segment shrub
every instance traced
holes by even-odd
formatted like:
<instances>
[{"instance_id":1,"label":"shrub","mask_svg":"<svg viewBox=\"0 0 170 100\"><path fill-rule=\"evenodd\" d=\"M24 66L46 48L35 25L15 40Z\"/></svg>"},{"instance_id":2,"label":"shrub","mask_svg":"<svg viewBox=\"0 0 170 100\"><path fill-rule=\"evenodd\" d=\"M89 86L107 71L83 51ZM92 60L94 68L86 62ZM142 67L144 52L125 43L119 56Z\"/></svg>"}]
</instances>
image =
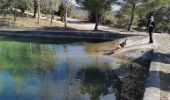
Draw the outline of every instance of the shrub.
<instances>
[{"instance_id":1,"label":"shrub","mask_svg":"<svg viewBox=\"0 0 170 100\"><path fill-rule=\"evenodd\" d=\"M78 19L88 20L88 16L89 16L88 12L85 10L76 10L75 13L70 17Z\"/></svg>"},{"instance_id":2,"label":"shrub","mask_svg":"<svg viewBox=\"0 0 170 100\"><path fill-rule=\"evenodd\" d=\"M117 17L116 19L111 11L109 12L104 13L102 17L101 18L101 24L110 25L111 25L115 26L117 23Z\"/></svg>"}]
</instances>

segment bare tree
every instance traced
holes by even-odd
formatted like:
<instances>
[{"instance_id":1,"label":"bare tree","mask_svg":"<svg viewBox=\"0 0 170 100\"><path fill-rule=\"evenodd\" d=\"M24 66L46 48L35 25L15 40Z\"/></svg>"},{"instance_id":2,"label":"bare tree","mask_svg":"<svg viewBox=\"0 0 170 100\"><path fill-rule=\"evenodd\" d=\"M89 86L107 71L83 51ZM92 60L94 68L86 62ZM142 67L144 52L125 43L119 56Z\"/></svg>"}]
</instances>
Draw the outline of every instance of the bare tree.
<instances>
[{"instance_id":1,"label":"bare tree","mask_svg":"<svg viewBox=\"0 0 170 100\"><path fill-rule=\"evenodd\" d=\"M40 22L40 0L37 0L38 4L38 25Z\"/></svg>"},{"instance_id":2,"label":"bare tree","mask_svg":"<svg viewBox=\"0 0 170 100\"><path fill-rule=\"evenodd\" d=\"M67 28L67 14L68 4L68 0L63 0L64 10L64 19L65 23L63 24L65 24L65 28Z\"/></svg>"},{"instance_id":3,"label":"bare tree","mask_svg":"<svg viewBox=\"0 0 170 100\"><path fill-rule=\"evenodd\" d=\"M13 6L12 10L13 8L13 13L14 21L16 21L16 8L17 4L16 0L14 0L13 2Z\"/></svg>"},{"instance_id":4,"label":"bare tree","mask_svg":"<svg viewBox=\"0 0 170 100\"><path fill-rule=\"evenodd\" d=\"M52 7L51 12L51 16L50 27L52 26L52 22L54 18L54 8L55 2L53 0L49 2L51 3L50 4Z\"/></svg>"},{"instance_id":5,"label":"bare tree","mask_svg":"<svg viewBox=\"0 0 170 100\"><path fill-rule=\"evenodd\" d=\"M34 1L34 11L33 18L35 18L37 13L38 7L38 0L34 0L33 3Z\"/></svg>"}]
</instances>

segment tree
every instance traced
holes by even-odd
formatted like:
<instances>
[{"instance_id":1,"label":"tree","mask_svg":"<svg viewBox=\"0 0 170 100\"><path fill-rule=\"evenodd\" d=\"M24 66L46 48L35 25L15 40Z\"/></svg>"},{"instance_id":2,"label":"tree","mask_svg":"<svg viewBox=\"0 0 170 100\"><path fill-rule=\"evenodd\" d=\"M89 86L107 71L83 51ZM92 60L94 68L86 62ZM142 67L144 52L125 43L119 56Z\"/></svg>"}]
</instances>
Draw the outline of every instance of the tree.
<instances>
[{"instance_id":1,"label":"tree","mask_svg":"<svg viewBox=\"0 0 170 100\"><path fill-rule=\"evenodd\" d=\"M40 12L40 0L35 0L33 1L34 5L33 3L34 7L33 6L34 10L33 18L35 18L38 11L38 22L39 24Z\"/></svg>"},{"instance_id":2,"label":"tree","mask_svg":"<svg viewBox=\"0 0 170 100\"><path fill-rule=\"evenodd\" d=\"M14 9L13 12L14 21L16 21L16 18L17 14L16 16L17 10L16 12L17 6L17 1L15 0L13 0L12 5L12 9Z\"/></svg>"},{"instance_id":3,"label":"tree","mask_svg":"<svg viewBox=\"0 0 170 100\"><path fill-rule=\"evenodd\" d=\"M62 2L59 7L59 9L57 13L56 14L62 18L59 20L64 21L64 7Z\"/></svg>"},{"instance_id":4,"label":"tree","mask_svg":"<svg viewBox=\"0 0 170 100\"><path fill-rule=\"evenodd\" d=\"M153 14L155 18L156 23L156 27L155 31L158 32L165 32L170 33L170 7L162 7L159 9L153 10L155 11L151 13L149 12L145 15L147 16L140 16L140 18L139 22L138 27L146 26L148 24L145 24L149 21L147 19L149 18L151 14Z\"/></svg>"},{"instance_id":5,"label":"tree","mask_svg":"<svg viewBox=\"0 0 170 100\"><path fill-rule=\"evenodd\" d=\"M10 1L8 0L0 0L0 7L1 11L4 15L4 18L6 18L7 9L10 7Z\"/></svg>"},{"instance_id":6,"label":"tree","mask_svg":"<svg viewBox=\"0 0 170 100\"><path fill-rule=\"evenodd\" d=\"M33 2L34 8L33 6L34 9L34 11L33 18L37 17L36 16L36 14L38 10L38 2L39 1L35 0Z\"/></svg>"},{"instance_id":7,"label":"tree","mask_svg":"<svg viewBox=\"0 0 170 100\"><path fill-rule=\"evenodd\" d=\"M51 8L51 16L50 27L52 26L52 22L54 18L54 1L53 0L50 2Z\"/></svg>"},{"instance_id":8,"label":"tree","mask_svg":"<svg viewBox=\"0 0 170 100\"><path fill-rule=\"evenodd\" d=\"M38 25L40 21L40 0L37 0L38 4Z\"/></svg>"},{"instance_id":9,"label":"tree","mask_svg":"<svg viewBox=\"0 0 170 100\"><path fill-rule=\"evenodd\" d=\"M141 6L144 6L147 2L148 4L149 0L124 0L123 2L119 2L117 3L123 7L121 8L126 8L127 10L127 8L131 9L130 14L130 19L128 27L128 31L130 31L133 23L136 10Z\"/></svg>"},{"instance_id":10,"label":"tree","mask_svg":"<svg viewBox=\"0 0 170 100\"><path fill-rule=\"evenodd\" d=\"M23 14L28 7L28 3L27 5L28 1L27 3L28 0L17 0L17 8L20 9L20 10Z\"/></svg>"},{"instance_id":11,"label":"tree","mask_svg":"<svg viewBox=\"0 0 170 100\"><path fill-rule=\"evenodd\" d=\"M67 27L67 16L68 4L68 0L63 0L64 12L64 23L65 21L64 25L66 29Z\"/></svg>"},{"instance_id":12,"label":"tree","mask_svg":"<svg viewBox=\"0 0 170 100\"><path fill-rule=\"evenodd\" d=\"M139 11L138 10L142 9L142 12L146 13L152 11L157 8L159 8L170 2L170 0L124 0L123 2L119 2L119 0L118 0L117 4L121 5L123 7L121 8L131 9L131 12L130 19L128 27L128 31L130 31L133 24L135 13Z\"/></svg>"},{"instance_id":13,"label":"tree","mask_svg":"<svg viewBox=\"0 0 170 100\"><path fill-rule=\"evenodd\" d=\"M88 13L93 13L95 17L95 20L96 24L94 29L95 31L98 30L98 26L100 21L100 18L105 11L107 11L111 10L111 8L112 0L84 0L83 3L83 5L85 8L86 9L90 12Z\"/></svg>"}]
</instances>

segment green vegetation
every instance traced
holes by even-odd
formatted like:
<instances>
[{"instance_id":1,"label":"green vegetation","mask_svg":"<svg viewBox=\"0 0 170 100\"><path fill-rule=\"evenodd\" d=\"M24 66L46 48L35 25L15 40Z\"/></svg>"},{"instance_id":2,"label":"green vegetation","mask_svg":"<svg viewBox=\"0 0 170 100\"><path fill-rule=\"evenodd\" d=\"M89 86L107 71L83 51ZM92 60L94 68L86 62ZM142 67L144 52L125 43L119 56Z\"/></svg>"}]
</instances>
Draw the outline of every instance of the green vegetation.
<instances>
[{"instance_id":1,"label":"green vegetation","mask_svg":"<svg viewBox=\"0 0 170 100\"><path fill-rule=\"evenodd\" d=\"M141 23L138 22L144 22L143 25L144 26L146 27L148 20L150 16L150 15L154 15L155 17L155 19L159 19L157 13L158 9L164 8L168 9L169 8L168 6L170 2L170 0L151 0L153 1L149 0L124 0L124 2L118 2L118 4L122 6L121 10L116 14L118 15L116 15L119 20L118 21L118 26L123 26L123 27L128 25L128 31L130 31L133 25L138 25L140 28ZM165 16L161 16L162 18ZM157 20L156 21L157 23Z\"/></svg>"},{"instance_id":2,"label":"green vegetation","mask_svg":"<svg viewBox=\"0 0 170 100\"><path fill-rule=\"evenodd\" d=\"M154 13L156 24L156 32L158 32L162 33L163 32L170 33L170 16L169 18L170 14L170 7L162 7L160 8L155 10ZM149 17L150 13L148 13L144 16L139 16L140 19L138 21L138 27L141 27L146 26L148 15Z\"/></svg>"},{"instance_id":3,"label":"green vegetation","mask_svg":"<svg viewBox=\"0 0 170 100\"><path fill-rule=\"evenodd\" d=\"M115 17L111 11L106 11L108 12L104 12L104 13L101 17L101 24L107 25L116 26L118 21L116 17Z\"/></svg>"},{"instance_id":4,"label":"green vegetation","mask_svg":"<svg viewBox=\"0 0 170 100\"><path fill-rule=\"evenodd\" d=\"M27 75L26 70L28 70L35 73L36 74L40 74L38 75L49 73L53 66L55 66L56 57L55 56L52 51L48 48L48 45L42 45L42 46L38 44L29 43L25 43L13 42L14 43L8 42L1 42L0 44L1 48L0 57L1 55L0 61L1 59L0 68L2 70L9 70L13 75L18 76L16 75L20 75L22 76Z\"/></svg>"},{"instance_id":5,"label":"green vegetation","mask_svg":"<svg viewBox=\"0 0 170 100\"><path fill-rule=\"evenodd\" d=\"M139 30L142 31L146 30L147 25L150 15L154 15L155 16L156 26L156 32L165 32L170 33L169 24L170 26L170 17L169 19L170 13L169 11L170 7L170 0L76 0L77 6L70 0L31 0L33 1L27 0L0 0L0 17L6 18L6 16L13 16L13 21L16 21L18 16L27 17L28 17L27 13L32 13L32 17L34 18L38 17L38 24L40 21L40 15L46 16L50 17L50 28L51 26L55 15L60 17L60 20L65 22L65 28L67 28L67 17L77 18L80 19L89 20L89 22L95 22L96 24L94 30L98 30L98 25L100 24L109 25L113 27L126 29L129 31ZM119 10L115 12L112 11L112 9L115 5L120 6ZM7 21L8 19L4 20Z\"/></svg>"}]
</instances>

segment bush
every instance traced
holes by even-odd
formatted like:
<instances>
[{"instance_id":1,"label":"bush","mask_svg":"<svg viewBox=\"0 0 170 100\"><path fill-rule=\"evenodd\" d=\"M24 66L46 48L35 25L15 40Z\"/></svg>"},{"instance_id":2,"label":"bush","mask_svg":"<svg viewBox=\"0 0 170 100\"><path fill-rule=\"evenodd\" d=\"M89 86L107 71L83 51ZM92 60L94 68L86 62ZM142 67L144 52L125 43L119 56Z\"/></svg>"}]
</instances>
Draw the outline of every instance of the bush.
<instances>
[{"instance_id":1,"label":"bush","mask_svg":"<svg viewBox=\"0 0 170 100\"><path fill-rule=\"evenodd\" d=\"M59 10L56 12L54 13L62 18L59 20L64 21L64 5L61 3L59 7Z\"/></svg>"},{"instance_id":2,"label":"bush","mask_svg":"<svg viewBox=\"0 0 170 100\"><path fill-rule=\"evenodd\" d=\"M16 8L20 9L20 10L23 14L28 7L26 0L18 0L18 4Z\"/></svg>"},{"instance_id":3,"label":"bush","mask_svg":"<svg viewBox=\"0 0 170 100\"><path fill-rule=\"evenodd\" d=\"M124 14L120 12L119 11L116 15L117 20L117 24L116 27L123 28L127 28L127 25L128 27L130 17L126 14Z\"/></svg>"},{"instance_id":4,"label":"bush","mask_svg":"<svg viewBox=\"0 0 170 100\"><path fill-rule=\"evenodd\" d=\"M170 22L164 22L157 24L155 31L160 33L167 32L165 33L170 33Z\"/></svg>"},{"instance_id":5,"label":"bush","mask_svg":"<svg viewBox=\"0 0 170 100\"><path fill-rule=\"evenodd\" d=\"M50 14L51 12L52 6L49 2L45 1L44 1L40 3L40 11L44 14Z\"/></svg>"},{"instance_id":6,"label":"bush","mask_svg":"<svg viewBox=\"0 0 170 100\"><path fill-rule=\"evenodd\" d=\"M111 25L115 26L117 23L117 17L116 19L111 11L109 12L104 13L102 17L101 18L101 23L107 25Z\"/></svg>"},{"instance_id":7,"label":"bush","mask_svg":"<svg viewBox=\"0 0 170 100\"><path fill-rule=\"evenodd\" d=\"M69 5L67 11L68 17L72 17L74 15L76 11L76 7L73 5Z\"/></svg>"},{"instance_id":8,"label":"bush","mask_svg":"<svg viewBox=\"0 0 170 100\"><path fill-rule=\"evenodd\" d=\"M84 10L76 10L74 14L70 16L73 18L79 19L88 20L88 16L89 16L88 12Z\"/></svg>"}]
</instances>

